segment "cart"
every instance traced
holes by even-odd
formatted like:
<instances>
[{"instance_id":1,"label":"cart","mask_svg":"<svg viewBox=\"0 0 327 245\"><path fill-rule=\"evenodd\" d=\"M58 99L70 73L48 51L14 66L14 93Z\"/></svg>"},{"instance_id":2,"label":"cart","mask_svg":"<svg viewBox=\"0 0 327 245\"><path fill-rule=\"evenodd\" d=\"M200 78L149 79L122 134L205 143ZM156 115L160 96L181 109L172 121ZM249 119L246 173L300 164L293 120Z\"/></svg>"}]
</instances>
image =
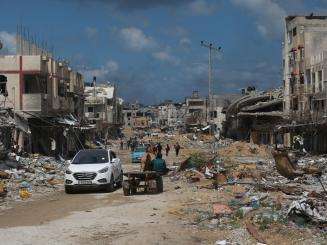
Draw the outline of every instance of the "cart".
<instances>
[{"instance_id":1,"label":"cart","mask_svg":"<svg viewBox=\"0 0 327 245\"><path fill-rule=\"evenodd\" d=\"M127 179L123 181L123 191L125 196L133 195L137 193L138 190L142 188L143 189L143 193L159 193L163 192L163 181L162 176L161 174L154 171L145 171L143 172L139 171L136 171L132 172L125 172L124 175Z\"/></svg>"}]
</instances>

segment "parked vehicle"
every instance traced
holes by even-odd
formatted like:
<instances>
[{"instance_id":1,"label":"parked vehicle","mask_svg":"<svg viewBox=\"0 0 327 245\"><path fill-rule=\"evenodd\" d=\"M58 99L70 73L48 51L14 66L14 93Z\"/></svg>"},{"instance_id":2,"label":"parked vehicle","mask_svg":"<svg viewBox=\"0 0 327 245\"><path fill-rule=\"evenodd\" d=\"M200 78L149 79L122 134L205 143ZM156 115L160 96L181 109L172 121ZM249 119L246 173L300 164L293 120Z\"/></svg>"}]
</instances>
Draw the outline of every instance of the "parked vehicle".
<instances>
[{"instance_id":1,"label":"parked vehicle","mask_svg":"<svg viewBox=\"0 0 327 245\"><path fill-rule=\"evenodd\" d=\"M79 151L75 156L68 167L65 174L65 193L71 193L78 189L90 189L94 188L103 189L109 192L113 191L115 186L121 187L123 179L123 173L121 161L112 150L102 149L88 149Z\"/></svg>"},{"instance_id":2,"label":"parked vehicle","mask_svg":"<svg viewBox=\"0 0 327 245\"><path fill-rule=\"evenodd\" d=\"M137 147L131 154L131 157L132 163L139 163L141 162L141 158L143 157L146 152L146 147L144 146L139 146L141 147Z\"/></svg>"}]
</instances>

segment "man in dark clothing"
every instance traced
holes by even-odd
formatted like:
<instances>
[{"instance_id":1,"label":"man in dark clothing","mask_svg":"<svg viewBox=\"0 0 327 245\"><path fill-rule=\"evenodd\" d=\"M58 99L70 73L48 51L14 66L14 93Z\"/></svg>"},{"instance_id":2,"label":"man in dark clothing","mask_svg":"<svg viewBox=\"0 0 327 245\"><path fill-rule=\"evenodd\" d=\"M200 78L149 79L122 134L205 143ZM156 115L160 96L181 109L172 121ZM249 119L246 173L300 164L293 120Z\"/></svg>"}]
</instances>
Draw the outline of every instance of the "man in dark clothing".
<instances>
[{"instance_id":1,"label":"man in dark clothing","mask_svg":"<svg viewBox=\"0 0 327 245\"><path fill-rule=\"evenodd\" d=\"M166 151L166 156L168 156L170 149L170 147L168 143L165 149Z\"/></svg>"},{"instance_id":2,"label":"man in dark clothing","mask_svg":"<svg viewBox=\"0 0 327 245\"><path fill-rule=\"evenodd\" d=\"M162 154L160 153L158 153L155 159L152 160L152 163L153 171L155 171L161 174L166 174L168 171L165 160L163 159L162 158Z\"/></svg>"},{"instance_id":3,"label":"man in dark clothing","mask_svg":"<svg viewBox=\"0 0 327 245\"><path fill-rule=\"evenodd\" d=\"M181 148L178 142L174 145L176 156L180 155L179 154L180 148Z\"/></svg>"},{"instance_id":4,"label":"man in dark clothing","mask_svg":"<svg viewBox=\"0 0 327 245\"><path fill-rule=\"evenodd\" d=\"M162 147L160 143L158 143L157 146L158 155L160 153L161 155Z\"/></svg>"}]
</instances>

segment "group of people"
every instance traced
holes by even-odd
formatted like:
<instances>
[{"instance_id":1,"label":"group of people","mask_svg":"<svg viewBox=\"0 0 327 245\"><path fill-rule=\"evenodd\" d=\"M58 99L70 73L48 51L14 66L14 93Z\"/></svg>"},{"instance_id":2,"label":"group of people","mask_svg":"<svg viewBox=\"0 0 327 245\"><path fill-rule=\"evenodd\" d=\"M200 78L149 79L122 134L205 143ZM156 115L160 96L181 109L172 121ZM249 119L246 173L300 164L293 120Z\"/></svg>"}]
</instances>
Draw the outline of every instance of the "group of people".
<instances>
[{"instance_id":1,"label":"group of people","mask_svg":"<svg viewBox=\"0 0 327 245\"><path fill-rule=\"evenodd\" d=\"M162 152L163 148L160 142L155 145L150 145L146 148L146 152L144 156L142 157L141 162L141 170L144 171L155 171L163 175L167 173L169 171L167 167L166 162L162 157ZM174 146L174 147L176 155L177 157L181 148L178 142ZM168 156L170 151L170 147L168 143L165 148L166 156Z\"/></svg>"},{"instance_id":2,"label":"group of people","mask_svg":"<svg viewBox=\"0 0 327 245\"><path fill-rule=\"evenodd\" d=\"M150 151L153 152L156 156L158 153L162 154L163 147L162 147L161 143L157 143L157 144L153 146L152 145L148 146L150 147ZM174 146L176 156L178 156L180 151L181 147L177 142ZM168 156L171 149L170 145L168 143L165 148L165 152L166 156Z\"/></svg>"}]
</instances>

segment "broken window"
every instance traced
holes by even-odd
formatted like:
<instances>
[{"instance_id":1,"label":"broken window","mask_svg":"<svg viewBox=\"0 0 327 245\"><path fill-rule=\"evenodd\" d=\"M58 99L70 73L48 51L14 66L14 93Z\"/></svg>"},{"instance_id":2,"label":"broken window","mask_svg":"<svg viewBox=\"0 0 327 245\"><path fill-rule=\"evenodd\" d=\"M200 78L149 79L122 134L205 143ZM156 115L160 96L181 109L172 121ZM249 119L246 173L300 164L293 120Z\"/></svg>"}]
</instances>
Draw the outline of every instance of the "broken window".
<instances>
[{"instance_id":1,"label":"broken window","mask_svg":"<svg viewBox=\"0 0 327 245\"><path fill-rule=\"evenodd\" d=\"M318 71L318 80L319 82L322 81L322 70Z\"/></svg>"},{"instance_id":2,"label":"broken window","mask_svg":"<svg viewBox=\"0 0 327 245\"><path fill-rule=\"evenodd\" d=\"M88 107L87 110L89 112L94 112L94 107Z\"/></svg>"},{"instance_id":3,"label":"broken window","mask_svg":"<svg viewBox=\"0 0 327 245\"><path fill-rule=\"evenodd\" d=\"M217 111L211 111L210 113L210 117L213 118L217 118Z\"/></svg>"},{"instance_id":4,"label":"broken window","mask_svg":"<svg viewBox=\"0 0 327 245\"><path fill-rule=\"evenodd\" d=\"M313 108L313 104L312 106L313 100L313 96L309 96L309 109L312 110Z\"/></svg>"},{"instance_id":5,"label":"broken window","mask_svg":"<svg viewBox=\"0 0 327 245\"><path fill-rule=\"evenodd\" d=\"M58 84L58 94L60 97L64 97L66 94L66 88L65 84L63 80L60 80Z\"/></svg>"},{"instance_id":6,"label":"broken window","mask_svg":"<svg viewBox=\"0 0 327 245\"><path fill-rule=\"evenodd\" d=\"M300 84L304 84L304 75L302 73L300 76Z\"/></svg>"},{"instance_id":7,"label":"broken window","mask_svg":"<svg viewBox=\"0 0 327 245\"><path fill-rule=\"evenodd\" d=\"M24 93L27 94L35 94L42 93L46 94L47 92L47 81L46 77L38 75L32 74L25 74L24 77Z\"/></svg>"},{"instance_id":8,"label":"broken window","mask_svg":"<svg viewBox=\"0 0 327 245\"><path fill-rule=\"evenodd\" d=\"M311 84L311 73L310 69L307 69L306 72L306 76L305 74L306 78L307 84Z\"/></svg>"},{"instance_id":9,"label":"broken window","mask_svg":"<svg viewBox=\"0 0 327 245\"><path fill-rule=\"evenodd\" d=\"M304 58L304 48L300 48L300 57L302 61Z\"/></svg>"},{"instance_id":10,"label":"broken window","mask_svg":"<svg viewBox=\"0 0 327 245\"><path fill-rule=\"evenodd\" d=\"M8 95L7 88L6 84L7 86L7 77L3 75L0 75L0 94L1 94L7 97Z\"/></svg>"}]
</instances>

